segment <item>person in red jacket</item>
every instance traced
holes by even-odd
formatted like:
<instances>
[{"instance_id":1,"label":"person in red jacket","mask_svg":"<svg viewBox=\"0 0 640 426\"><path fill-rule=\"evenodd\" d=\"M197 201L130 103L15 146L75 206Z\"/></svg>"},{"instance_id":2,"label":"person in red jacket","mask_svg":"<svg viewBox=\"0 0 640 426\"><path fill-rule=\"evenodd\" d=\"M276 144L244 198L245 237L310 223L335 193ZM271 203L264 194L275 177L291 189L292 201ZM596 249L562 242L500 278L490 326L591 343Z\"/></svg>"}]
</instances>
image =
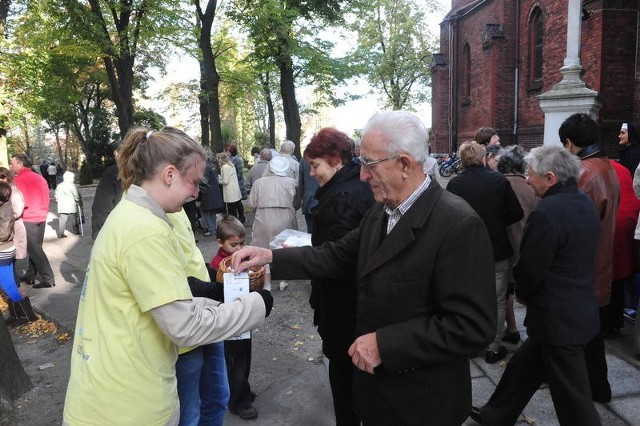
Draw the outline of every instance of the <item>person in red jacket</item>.
<instances>
[{"instance_id":1,"label":"person in red jacket","mask_svg":"<svg viewBox=\"0 0 640 426\"><path fill-rule=\"evenodd\" d=\"M10 167L15 176L14 183L23 194L25 203L23 214L23 219L27 234L27 250L29 257L29 269L24 278L25 283L33 284L33 288L47 288L55 286L54 274L47 256L42 247L46 223L46 219L49 209L50 199L49 190L46 180L40 175L31 169L32 163L26 154L17 154L10 159ZM36 274L40 277L39 282L34 285Z\"/></svg>"}]
</instances>

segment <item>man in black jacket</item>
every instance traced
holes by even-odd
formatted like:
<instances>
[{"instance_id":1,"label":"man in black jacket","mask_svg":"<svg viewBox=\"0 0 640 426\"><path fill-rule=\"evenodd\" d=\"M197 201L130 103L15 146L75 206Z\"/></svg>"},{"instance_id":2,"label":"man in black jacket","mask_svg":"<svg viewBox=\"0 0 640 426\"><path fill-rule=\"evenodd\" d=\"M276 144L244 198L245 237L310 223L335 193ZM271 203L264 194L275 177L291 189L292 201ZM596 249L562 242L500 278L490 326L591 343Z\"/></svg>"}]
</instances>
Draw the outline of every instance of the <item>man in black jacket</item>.
<instances>
[{"instance_id":1,"label":"man in black jacket","mask_svg":"<svg viewBox=\"0 0 640 426\"><path fill-rule=\"evenodd\" d=\"M123 191L121 183L118 177L118 168L117 164L113 164L105 169L97 186L94 199L92 206L92 238L95 240L106 219L109 214L121 199ZM117 160L118 153L122 143L121 139L111 143L110 146L113 150L114 156Z\"/></svg>"},{"instance_id":2,"label":"man in black jacket","mask_svg":"<svg viewBox=\"0 0 640 426\"><path fill-rule=\"evenodd\" d=\"M584 349L585 345L599 332L598 310L593 289L593 265L601 225L595 208L588 196L578 190L577 184L580 168L579 159L561 147L543 146L532 150L527 159L529 164L528 181L541 200L528 218L521 245L520 258L514 270L517 282L516 297L527 306L526 326L529 337L512 357L495 391L486 405L480 410L472 409L472 419L490 425L513 425L532 396L543 382L548 383L560 425L600 425L600 420L592 401Z\"/></svg>"},{"instance_id":3,"label":"man in black jacket","mask_svg":"<svg viewBox=\"0 0 640 426\"><path fill-rule=\"evenodd\" d=\"M507 291L510 273L510 259L514 252L507 231L507 226L520 221L524 215L521 205L508 180L502 174L491 169L485 165L485 147L475 142L465 142L460 146L459 153L464 171L448 183L447 190L459 196L469 203L478 214L487 228L492 243L495 271L495 284L497 304L497 319L496 334L492 343L486 348L485 361L491 365L506 357L507 351L505 347L501 345L506 318L507 298Z\"/></svg>"}]
</instances>

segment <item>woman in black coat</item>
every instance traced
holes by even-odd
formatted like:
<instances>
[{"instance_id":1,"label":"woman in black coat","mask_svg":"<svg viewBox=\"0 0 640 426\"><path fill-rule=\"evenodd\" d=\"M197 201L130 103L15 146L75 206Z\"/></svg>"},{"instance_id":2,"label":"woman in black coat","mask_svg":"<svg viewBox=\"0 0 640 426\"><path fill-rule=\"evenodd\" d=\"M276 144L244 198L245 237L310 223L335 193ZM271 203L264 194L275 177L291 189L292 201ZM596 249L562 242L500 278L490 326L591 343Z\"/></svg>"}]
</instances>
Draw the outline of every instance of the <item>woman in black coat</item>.
<instances>
[{"instance_id":1,"label":"woman in black coat","mask_svg":"<svg viewBox=\"0 0 640 426\"><path fill-rule=\"evenodd\" d=\"M318 181L319 187L315 194L318 204L312 211L314 223L312 238L312 245L317 246L325 242L338 240L359 226L361 220L367 211L375 202L369 185L359 180L360 166L352 160L351 141L347 135L335 129L326 128L319 131L311 140L303 155L310 165L310 174ZM329 377L333 398L337 425L359 425L360 421L353 411L353 393L352 388L353 364L347 350L355 339L356 297L355 263L353 272L340 280L313 280L310 303L314 311L314 322L323 340L323 352L329 360Z\"/></svg>"},{"instance_id":2,"label":"woman in black coat","mask_svg":"<svg viewBox=\"0 0 640 426\"><path fill-rule=\"evenodd\" d=\"M207 230L204 236L211 236L216 234L216 213L224 209L224 204L218 181L218 174L209 154L206 163L203 179L203 183L200 187L200 208Z\"/></svg>"}]
</instances>

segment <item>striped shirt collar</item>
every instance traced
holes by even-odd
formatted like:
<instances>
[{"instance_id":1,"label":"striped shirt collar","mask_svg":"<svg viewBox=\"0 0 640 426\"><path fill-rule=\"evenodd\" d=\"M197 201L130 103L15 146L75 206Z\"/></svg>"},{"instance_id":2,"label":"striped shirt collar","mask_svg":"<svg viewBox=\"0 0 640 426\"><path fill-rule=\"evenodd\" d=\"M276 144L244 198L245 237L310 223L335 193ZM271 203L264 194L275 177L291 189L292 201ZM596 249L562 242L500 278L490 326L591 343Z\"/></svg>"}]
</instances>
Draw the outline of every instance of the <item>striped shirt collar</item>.
<instances>
[{"instance_id":1,"label":"striped shirt collar","mask_svg":"<svg viewBox=\"0 0 640 426\"><path fill-rule=\"evenodd\" d=\"M387 228L387 233L388 235L401 218L424 192L431 182L431 178L427 175L425 175L425 179L422 183L410 196L394 209L391 208L387 205L384 206L384 212L388 215Z\"/></svg>"}]
</instances>

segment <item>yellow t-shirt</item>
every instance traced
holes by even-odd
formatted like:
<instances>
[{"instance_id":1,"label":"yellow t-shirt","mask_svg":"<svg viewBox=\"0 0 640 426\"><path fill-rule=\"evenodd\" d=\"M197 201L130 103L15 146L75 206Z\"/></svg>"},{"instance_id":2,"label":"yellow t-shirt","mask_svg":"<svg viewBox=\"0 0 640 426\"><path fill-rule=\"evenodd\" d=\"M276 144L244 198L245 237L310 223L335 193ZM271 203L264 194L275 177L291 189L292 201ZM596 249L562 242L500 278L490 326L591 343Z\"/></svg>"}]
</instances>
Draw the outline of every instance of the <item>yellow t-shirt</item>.
<instances>
[{"instance_id":1,"label":"yellow t-shirt","mask_svg":"<svg viewBox=\"0 0 640 426\"><path fill-rule=\"evenodd\" d=\"M184 267L187 276L192 276L203 281L210 281L210 279L203 256L196 244L190 221L184 209L176 213L171 213L167 215L173 225L173 229L182 249L186 263ZM179 354L184 354L196 348L198 346L191 346L193 347L179 348Z\"/></svg>"},{"instance_id":2,"label":"yellow t-shirt","mask_svg":"<svg viewBox=\"0 0 640 426\"><path fill-rule=\"evenodd\" d=\"M187 262L178 240L166 218L137 203L125 198L116 207L109 216L94 245L80 299L71 363L71 371L64 409L64 421L71 425L164 425L178 414L179 408L176 386L175 367L177 356L176 346L157 326L149 310L177 300L188 300L192 298L186 279L185 266ZM138 196L146 194L136 187Z\"/></svg>"},{"instance_id":3,"label":"yellow t-shirt","mask_svg":"<svg viewBox=\"0 0 640 426\"><path fill-rule=\"evenodd\" d=\"M185 271L188 276L192 276L203 281L210 281L210 279L204 258L196 244L194 234L188 217L184 209L176 213L171 213L167 215L174 227L174 232L179 242L186 260Z\"/></svg>"}]
</instances>

